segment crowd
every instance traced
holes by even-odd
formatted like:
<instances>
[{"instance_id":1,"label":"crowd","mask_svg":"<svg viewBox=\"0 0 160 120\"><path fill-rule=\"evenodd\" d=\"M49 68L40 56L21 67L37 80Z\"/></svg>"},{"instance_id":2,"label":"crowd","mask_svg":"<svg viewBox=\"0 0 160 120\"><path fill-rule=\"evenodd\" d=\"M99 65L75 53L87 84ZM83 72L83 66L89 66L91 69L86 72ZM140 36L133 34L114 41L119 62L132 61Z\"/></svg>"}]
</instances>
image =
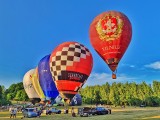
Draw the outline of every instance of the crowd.
<instances>
[{"instance_id":1,"label":"crowd","mask_svg":"<svg viewBox=\"0 0 160 120\"><path fill-rule=\"evenodd\" d=\"M44 112L45 113L46 111L46 115L51 115L52 113L50 110L50 107L47 107L47 108L43 106L39 106L35 107L36 106L32 107L29 107L27 108L32 108L35 110L33 111L37 113L37 117L40 117L42 115L40 114ZM18 112L22 112L23 114L23 112L27 107L22 107L21 108L21 109L15 106L10 106L9 109L10 114L10 118L16 118L16 116ZM72 117L76 117L76 115L73 106L71 109L71 113ZM68 107L64 108L64 114L68 114L69 113L69 109L67 108ZM24 117L20 118L23 119L23 118ZM50 111L51 113L48 112Z\"/></svg>"}]
</instances>

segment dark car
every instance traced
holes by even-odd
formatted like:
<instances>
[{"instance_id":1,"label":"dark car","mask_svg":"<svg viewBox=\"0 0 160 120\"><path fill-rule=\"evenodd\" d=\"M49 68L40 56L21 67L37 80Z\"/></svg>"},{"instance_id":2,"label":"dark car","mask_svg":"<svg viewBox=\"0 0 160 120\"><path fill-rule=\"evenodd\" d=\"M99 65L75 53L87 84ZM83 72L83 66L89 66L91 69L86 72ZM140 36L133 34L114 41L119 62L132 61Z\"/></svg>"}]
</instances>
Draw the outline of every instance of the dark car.
<instances>
[{"instance_id":1,"label":"dark car","mask_svg":"<svg viewBox=\"0 0 160 120\"><path fill-rule=\"evenodd\" d=\"M103 108L105 107L96 107L95 110L95 114L100 115L108 114L112 112L111 111L110 109Z\"/></svg>"},{"instance_id":2,"label":"dark car","mask_svg":"<svg viewBox=\"0 0 160 120\"><path fill-rule=\"evenodd\" d=\"M50 110L46 110L46 115L51 115L52 113L52 111Z\"/></svg>"},{"instance_id":3,"label":"dark car","mask_svg":"<svg viewBox=\"0 0 160 120\"><path fill-rule=\"evenodd\" d=\"M29 117L27 118L36 117L38 116L38 114L35 110L35 108L25 108L25 110L24 108L22 112L24 117Z\"/></svg>"},{"instance_id":4,"label":"dark car","mask_svg":"<svg viewBox=\"0 0 160 120\"><path fill-rule=\"evenodd\" d=\"M88 117L90 115L95 115L96 113L96 112L95 108L89 107L85 107L81 108L78 108L78 114L82 117L83 116Z\"/></svg>"}]
</instances>

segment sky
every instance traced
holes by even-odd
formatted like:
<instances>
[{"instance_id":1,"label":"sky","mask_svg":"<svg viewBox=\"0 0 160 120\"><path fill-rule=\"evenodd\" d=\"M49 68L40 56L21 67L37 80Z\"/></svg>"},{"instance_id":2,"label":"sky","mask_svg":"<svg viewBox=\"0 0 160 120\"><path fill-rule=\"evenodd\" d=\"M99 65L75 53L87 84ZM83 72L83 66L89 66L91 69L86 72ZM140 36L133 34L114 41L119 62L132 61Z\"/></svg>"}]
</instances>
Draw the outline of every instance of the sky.
<instances>
[{"instance_id":1,"label":"sky","mask_svg":"<svg viewBox=\"0 0 160 120\"><path fill-rule=\"evenodd\" d=\"M101 85L107 82L111 83L114 82L134 82L139 83L143 81L149 84L154 80L160 81L160 53L159 55L160 47L160 21L159 7L160 1L156 0L13 0L0 0L0 85L3 85L7 88L14 83L22 82L26 72L36 67L41 59L52 52L56 46L67 41L76 41L86 46L92 54L94 62L92 72L85 85ZM101 13L110 10L118 11L124 13L129 19L132 25L132 40L126 52L118 65L117 75L117 79L111 79L111 71L107 65L99 56L95 51L90 42L89 33L89 27L94 18Z\"/></svg>"}]
</instances>

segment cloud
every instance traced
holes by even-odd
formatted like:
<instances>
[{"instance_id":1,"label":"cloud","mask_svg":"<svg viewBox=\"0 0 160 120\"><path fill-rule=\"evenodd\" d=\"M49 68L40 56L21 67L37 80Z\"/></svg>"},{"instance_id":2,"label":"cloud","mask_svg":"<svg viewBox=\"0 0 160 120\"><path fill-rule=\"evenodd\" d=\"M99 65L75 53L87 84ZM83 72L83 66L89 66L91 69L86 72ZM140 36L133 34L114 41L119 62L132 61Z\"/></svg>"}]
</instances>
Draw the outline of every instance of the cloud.
<instances>
[{"instance_id":1,"label":"cloud","mask_svg":"<svg viewBox=\"0 0 160 120\"><path fill-rule=\"evenodd\" d=\"M134 68L136 66L134 65L130 65L131 68Z\"/></svg>"},{"instance_id":2,"label":"cloud","mask_svg":"<svg viewBox=\"0 0 160 120\"><path fill-rule=\"evenodd\" d=\"M85 84L84 85L83 87L87 86L100 85L107 83L106 82L110 83L117 82L128 82L126 81L131 82L132 82L138 79L136 78L127 76L123 74L121 74L117 75L117 79L112 79L112 74L102 73L92 73Z\"/></svg>"},{"instance_id":3,"label":"cloud","mask_svg":"<svg viewBox=\"0 0 160 120\"><path fill-rule=\"evenodd\" d=\"M135 65L125 64L123 63L120 65L128 67L135 68Z\"/></svg>"},{"instance_id":4,"label":"cloud","mask_svg":"<svg viewBox=\"0 0 160 120\"><path fill-rule=\"evenodd\" d=\"M159 61L145 65L144 66L148 68L157 69L155 70L160 70L160 61Z\"/></svg>"}]
</instances>

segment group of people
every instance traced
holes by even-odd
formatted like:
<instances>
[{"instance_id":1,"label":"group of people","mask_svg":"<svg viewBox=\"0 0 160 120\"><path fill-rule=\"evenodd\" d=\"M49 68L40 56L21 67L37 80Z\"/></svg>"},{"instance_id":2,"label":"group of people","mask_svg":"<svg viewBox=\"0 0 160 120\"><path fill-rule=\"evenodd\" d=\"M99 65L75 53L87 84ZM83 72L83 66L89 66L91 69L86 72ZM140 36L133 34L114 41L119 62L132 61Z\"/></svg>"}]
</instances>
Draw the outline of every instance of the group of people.
<instances>
[{"instance_id":1,"label":"group of people","mask_svg":"<svg viewBox=\"0 0 160 120\"><path fill-rule=\"evenodd\" d=\"M10 116L10 118L16 118L17 111L18 111L16 107L12 106L9 108ZM42 112L42 108L38 107L36 108L35 109L35 110L38 114L38 116L39 118ZM71 111L72 117L76 117L76 115L74 111L74 109L72 106ZM64 111L65 114L68 114L68 108L65 108ZM23 107L22 111L23 113L23 109L24 109ZM46 113L46 115L47 115L47 114Z\"/></svg>"},{"instance_id":2,"label":"group of people","mask_svg":"<svg viewBox=\"0 0 160 120\"><path fill-rule=\"evenodd\" d=\"M10 107L9 110L10 114L10 118L13 118L11 117L16 118L17 110L17 108L15 107Z\"/></svg>"}]
</instances>

